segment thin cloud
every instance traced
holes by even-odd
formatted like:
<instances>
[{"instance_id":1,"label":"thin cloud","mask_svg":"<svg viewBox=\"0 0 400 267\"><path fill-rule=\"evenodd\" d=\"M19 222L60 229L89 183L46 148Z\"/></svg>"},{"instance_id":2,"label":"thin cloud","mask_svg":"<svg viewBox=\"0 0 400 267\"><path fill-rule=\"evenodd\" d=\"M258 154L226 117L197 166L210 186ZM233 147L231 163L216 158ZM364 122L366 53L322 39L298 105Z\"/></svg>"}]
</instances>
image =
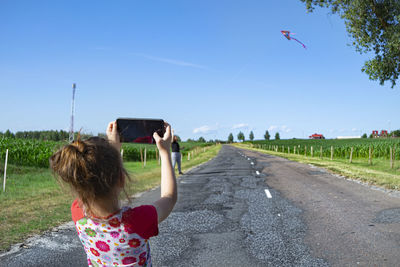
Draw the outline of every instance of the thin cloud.
<instances>
[{"instance_id":1,"label":"thin cloud","mask_svg":"<svg viewBox=\"0 0 400 267\"><path fill-rule=\"evenodd\" d=\"M278 126L273 125L269 127L268 130L269 131L275 131L273 130L278 129Z\"/></svg>"},{"instance_id":2,"label":"thin cloud","mask_svg":"<svg viewBox=\"0 0 400 267\"><path fill-rule=\"evenodd\" d=\"M206 125L193 129L193 133L197 134L198 133L208 133L212 130L210 126Z\"/></svg>"},{"instance_id":3,"label":"thin cloud","mask_svg":"<svg viewBox=\"0 0 400 267\"><path fill-rule=\"evenodd\" d=\"M237 129L248 128L249 125L244 123L239 123L241 124L237 124L233 125L232 129Z\"/></svg>"},{"instance_id":4,"label":"thin cloud","mask_svg":"<svg viewBox=\"0 0 400 267\"><path fill-rule=\"evenodd\" d=\"M200 65L184 61L174 59L158 57L153 56L144 54L135 54L137 53L133 54L133 55L142 57L153 61L166 63L174 65L176 65L184 67L189 67L203 69L207 69L207 67Z\"/></svg>"}]
</instances>

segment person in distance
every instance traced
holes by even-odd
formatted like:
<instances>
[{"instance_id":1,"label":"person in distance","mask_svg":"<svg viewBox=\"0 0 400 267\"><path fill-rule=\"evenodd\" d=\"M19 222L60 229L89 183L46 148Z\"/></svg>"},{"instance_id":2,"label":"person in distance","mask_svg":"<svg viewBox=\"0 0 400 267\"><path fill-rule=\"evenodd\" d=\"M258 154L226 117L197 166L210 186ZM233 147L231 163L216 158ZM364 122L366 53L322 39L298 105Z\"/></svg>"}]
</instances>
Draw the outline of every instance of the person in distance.
<instances>
[{"instance_id":1,"label":"person in distance","mask_svg":"<svg viewBox=\"0 0 400 267\"><path fill-rule=\"evenodd\" d=\"M182 157L180 151L180 146L178 142L178 136L174 135L174 131L172 131L172 139L173 141L171 145L172 153L171 152L173 168L175 170L176 163L178 166L178 170L180 175L181 174L182 176L183 172L181 170L181 163Z\"/></svg>"}]
</instances>

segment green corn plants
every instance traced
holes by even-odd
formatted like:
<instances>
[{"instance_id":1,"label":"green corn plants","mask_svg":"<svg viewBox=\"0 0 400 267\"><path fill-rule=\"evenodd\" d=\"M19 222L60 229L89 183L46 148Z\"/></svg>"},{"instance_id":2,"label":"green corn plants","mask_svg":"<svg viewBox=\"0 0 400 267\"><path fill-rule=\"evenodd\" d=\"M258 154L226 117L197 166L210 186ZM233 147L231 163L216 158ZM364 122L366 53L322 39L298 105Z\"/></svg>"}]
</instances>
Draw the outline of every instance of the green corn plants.
<instances>
[{"instance_id":1,"label":"green corn plants","mask_svg":"<svg viewBox=\"0 0 400 267\"><path fill-rule=\"evenodd\" d=\"M353 159L368 159L369 155L369 149L371 146L373 153L373 158L390 159L390 147L394 148L395 158L400 160L400 138L395 139L389 138L385 139L333 139L317 140L299 139L273 140L267 141L263 140L251 142L255 147L266 150L275 150L276 147L286 147L286 152L288 151L287 147L290 147L291 153L294 153L294 147L296 147L296 154L311 156L311 147L313 147L314 157L320 157L321 149L322 146L322 157L330 158L331 154L331 145L334 149L334 158L338 158L349 159L351 149L353 146Z\"/></svg>"}]
</instances>

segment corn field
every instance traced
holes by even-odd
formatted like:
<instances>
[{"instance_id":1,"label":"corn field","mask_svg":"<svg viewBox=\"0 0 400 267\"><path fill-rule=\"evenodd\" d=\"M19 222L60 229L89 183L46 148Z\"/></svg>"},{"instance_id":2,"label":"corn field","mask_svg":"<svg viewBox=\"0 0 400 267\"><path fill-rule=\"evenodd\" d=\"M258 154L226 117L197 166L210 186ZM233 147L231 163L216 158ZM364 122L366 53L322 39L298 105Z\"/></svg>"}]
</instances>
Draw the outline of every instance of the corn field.
<instances>
[{"instance_id":1,"label":"corn field","mask_svg":"<svg viewBox=\"0 0 400 267\"><path fill-rule=\"evenodd\" d=\"M44 167L49 167L49 158L59 148L66 144L66 142L44 141L30 139L8 138L0 138L0 168L3 167L7 148L9 150L8 159L8 163L21 166ZM155 160L158 156L158 151L155 145L127 144L123 144L123 161L143 161L146 152L146 160ZM193 149L209 145L204 143L191 143L185 142L180 145L185 148L181 151L184 157Z\"/></svg>"},{"instance_id":2,"label":"corn field","mask_svg":"<svg viewBox=\"0 0 400 267\"><path fill-rule=\"evenodd\" d=\"M312 157L334 158L347 159L351 157L354 159L369 159L370 157L384 159L400 159L400 138L394 139L388 138L386 139L367 139L321 140L310 140L298 139L282 140L260 141L255 141L250 143L253 147L266 150L302 155Z\"/></svg>"},{"instance_id":3,"label":"corn field","mask_svg":"<svg viewBox=\"0 0 400 267\"><path fill-rule=\"evenodd\" d=\"M3 163L4 161L7 148L9 151L8 158L8 162L12 164L20 165L24 166L43 167L49 167L49 158L57 148L59 148L63 143L52 141L48 141L30 140L24 139L6 138L2 138L0 141L0 158Z\"/></svg>"}]
</instances>

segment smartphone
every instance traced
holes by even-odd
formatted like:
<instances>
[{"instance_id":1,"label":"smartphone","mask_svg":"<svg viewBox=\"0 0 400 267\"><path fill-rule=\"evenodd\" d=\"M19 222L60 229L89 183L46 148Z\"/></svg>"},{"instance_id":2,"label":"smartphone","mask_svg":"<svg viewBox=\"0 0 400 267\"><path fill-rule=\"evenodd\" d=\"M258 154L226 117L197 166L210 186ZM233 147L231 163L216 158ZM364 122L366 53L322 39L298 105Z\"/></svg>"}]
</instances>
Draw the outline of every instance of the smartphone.
<instances>
[{"instance_id":1,"label":"smartphone","mask_svg":"<svg viewBox=\"0 0 400 267\"><path fill-rule=\"evenodd\" d=\"M120 136L120 141L127 143L141 143L154 144L155 142L153 135L156 131L162 138L165 131L164 125L164 121L160 119L148 119L126 118L118 118L116 122L117 122L117 129Z\"/></svg>"}]
</instances>

